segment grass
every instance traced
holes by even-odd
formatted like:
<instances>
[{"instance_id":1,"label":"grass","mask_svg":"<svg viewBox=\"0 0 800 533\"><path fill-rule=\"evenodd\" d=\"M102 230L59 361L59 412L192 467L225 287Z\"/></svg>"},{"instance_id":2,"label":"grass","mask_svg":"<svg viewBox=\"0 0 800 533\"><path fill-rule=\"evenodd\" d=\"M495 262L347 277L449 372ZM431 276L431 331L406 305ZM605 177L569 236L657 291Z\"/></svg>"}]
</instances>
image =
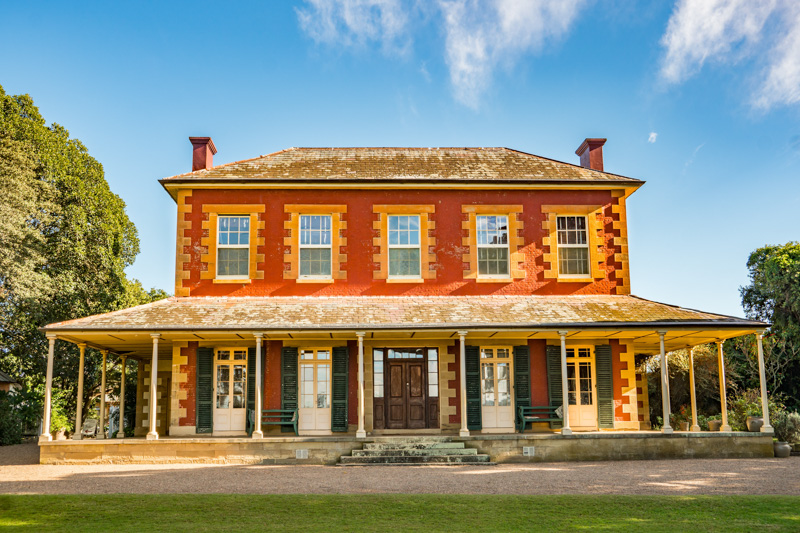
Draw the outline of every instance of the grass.
<instances>
[{"instance_id":1,"label":"grass","mask_svg":"<svg viewBox=\"0 0 800 533\"><path fill-rule=\"evenodd\" d=\"M800 498L785 496L569 496L439 495L137 495L0 495L0 531L51 531L62 530L95 531L334 531L405 531L446 532L603 530L608 531L800 531Z\"/></svg>"}]
</instances>

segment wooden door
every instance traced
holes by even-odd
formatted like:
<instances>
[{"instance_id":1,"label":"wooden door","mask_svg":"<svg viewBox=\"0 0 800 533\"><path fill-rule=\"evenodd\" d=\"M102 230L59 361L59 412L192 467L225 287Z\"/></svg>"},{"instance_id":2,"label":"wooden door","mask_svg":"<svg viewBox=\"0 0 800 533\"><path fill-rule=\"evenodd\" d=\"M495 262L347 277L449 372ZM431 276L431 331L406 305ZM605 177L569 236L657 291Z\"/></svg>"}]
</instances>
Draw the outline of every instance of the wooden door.
<instances>
[{"instance_id":1,"label":"wooden door","mask_svg":"<svg viewBox=\"0 0 800 533\"><path fill-rule=\"evenodd\" d=\"M387 397L387 409L386 426L390 429L421 429L426 427L427 380L426 369L424 361L393 361L388 362Z\"/></svg>"}]
</instances>

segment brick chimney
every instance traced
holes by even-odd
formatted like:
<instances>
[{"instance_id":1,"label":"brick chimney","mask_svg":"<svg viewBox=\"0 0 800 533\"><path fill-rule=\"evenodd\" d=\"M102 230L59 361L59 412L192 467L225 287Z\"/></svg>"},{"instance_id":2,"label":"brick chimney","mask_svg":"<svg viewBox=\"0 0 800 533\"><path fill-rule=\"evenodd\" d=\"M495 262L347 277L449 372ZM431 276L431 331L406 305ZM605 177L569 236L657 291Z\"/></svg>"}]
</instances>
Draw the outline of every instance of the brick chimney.
<instances>
[{"instance_id":1,"label":"brick chimney","mask_svg":"<svg viewBox=\"0 0 800 533\"><path fill-rule=\"evenodd\" d=\"M200 170L213 168L213 155L217 153L217 150L211 138L209 137L188 137L193 146L193 151L192 172Z\"/></svg>"},{"instance_id":2,"label":"brick chimney","mask_svg":"<svg viewBox=\"0 0 800 533\"><path fill-rule=\"evenodd\" d=\"M576 153L580 158L580 164L582 167L600 171L604 171L603 158L603 151L602 149L607 139L603 138L586 138L576 151Z\"/></svg>"}]
</instances>

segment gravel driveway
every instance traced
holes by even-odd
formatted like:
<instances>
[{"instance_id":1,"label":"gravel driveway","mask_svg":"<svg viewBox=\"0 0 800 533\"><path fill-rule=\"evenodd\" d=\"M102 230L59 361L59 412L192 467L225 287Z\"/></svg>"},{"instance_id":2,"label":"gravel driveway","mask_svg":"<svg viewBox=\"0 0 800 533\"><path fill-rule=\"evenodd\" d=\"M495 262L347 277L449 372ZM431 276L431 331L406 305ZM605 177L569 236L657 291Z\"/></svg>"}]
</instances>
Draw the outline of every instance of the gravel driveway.
<instances>
[{"instance_id":1,"label":"gravel driveway","mask_svg":"<svg viewBox=\"0 0 800 533\"><path fill-rule=\"evenodd\" d=\"M0 447L0 493L87 494L116 493L351 493L536 494L638 494L681 495L706 494L773 494L800 495L800 456L783 459L723 459L550 463L486 466L344 467L249 465L39 465L37 444Z\"/></svg>"}]
</instances>

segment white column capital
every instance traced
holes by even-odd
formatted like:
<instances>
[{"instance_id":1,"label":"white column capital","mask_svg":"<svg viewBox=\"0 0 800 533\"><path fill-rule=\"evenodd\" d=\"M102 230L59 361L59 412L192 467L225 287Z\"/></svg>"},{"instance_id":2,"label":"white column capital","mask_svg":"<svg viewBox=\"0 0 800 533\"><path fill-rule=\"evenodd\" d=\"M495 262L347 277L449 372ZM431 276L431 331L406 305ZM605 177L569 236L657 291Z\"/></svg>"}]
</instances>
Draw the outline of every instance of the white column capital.
<instances>
[{"instance_id":1,"label":"white column capital","mask_svg":"<svg viewBox=\"0 0 800 533\"><path fill-rule=\"evenodd\" d=\"M54 341L58 339L58 338L57 334L53 333L47 333L46 336L47 339L51 341Z\"/></svg>"},{"instance_id":2,"label":"white column capital","mask_svg":"<svg viewBox=\"0 0 800 533\"><path fill-rule=\"evenodd\" d=\"M251 334L255 337L255 338L259 340L263 339L264 335L263 333L259 332L255 332Z\"/></svg>"},{"instance_id":3,"label":"white column capital","mask_svg":"<svg viewBox=\"0 0 800 533\"><path fill-rule=\"evenodd\" d=\"M668 332L665 330L657 330L656 332L659 336L659 337L663 339Z\"/></svg>"},{"instance_id":4,"label":"white column capital","mask_svg":"<svg viewBox=\"0 0 800 533\"><path fill-rule=\"evenodd\" d=\"M468 335L468 331L464 330L459 330L461 331L457 331L457 333L461 339L467 336Z\"/></svg>"},{"instance_id":5,"label":"white column capital","mask_svg":"<svg viewBox=\"0 0 800 533\"><path fill-rule=\"evenodd\" d=\"M358 337L363 339L365 337L366 333L367 332L355 332L355 335Z\"/></svg>"},{"instance_id":6,"label":"white column capital","mask_svg":"<svg viewBox=\"0 0 800 533\"><path fill-rule=\"evenodd\" d=\"M161 336L161 334L159 333L151 333L150 335L152 339L153 337L154 342L158 340Z\"/></svg>"},{"instance_id":7,"label":"white column capital","mask_svg":"<svg viewBox=\"0 0 800 533\"><path fill-rule=\"evenodd\" d=\"M565 337L569 332L566 330L560 330L557 332L560 337Z\"/></svg>"}]
</instances>

